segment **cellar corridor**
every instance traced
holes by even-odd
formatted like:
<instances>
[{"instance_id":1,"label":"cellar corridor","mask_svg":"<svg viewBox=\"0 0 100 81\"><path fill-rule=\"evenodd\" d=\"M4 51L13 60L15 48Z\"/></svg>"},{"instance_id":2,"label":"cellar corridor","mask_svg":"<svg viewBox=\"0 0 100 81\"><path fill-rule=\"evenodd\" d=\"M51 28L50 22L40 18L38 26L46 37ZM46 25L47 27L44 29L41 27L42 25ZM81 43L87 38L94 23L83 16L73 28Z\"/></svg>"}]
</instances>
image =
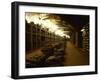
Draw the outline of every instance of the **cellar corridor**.
<instances>
[{"instance_id":1,"label":"cellar corridor","mask_svg":"<svg viewBox=\"0 0 100 81\"><path fill-rule=\"evenodd\" d=\"M89 16L75 15L54 14L38 13L30 12L26 12L25 15L26 19L25 20L25 67L27 68L44 67L50 67L67 66L76 66L89 65Z\"/></svg>"}]
</instances>

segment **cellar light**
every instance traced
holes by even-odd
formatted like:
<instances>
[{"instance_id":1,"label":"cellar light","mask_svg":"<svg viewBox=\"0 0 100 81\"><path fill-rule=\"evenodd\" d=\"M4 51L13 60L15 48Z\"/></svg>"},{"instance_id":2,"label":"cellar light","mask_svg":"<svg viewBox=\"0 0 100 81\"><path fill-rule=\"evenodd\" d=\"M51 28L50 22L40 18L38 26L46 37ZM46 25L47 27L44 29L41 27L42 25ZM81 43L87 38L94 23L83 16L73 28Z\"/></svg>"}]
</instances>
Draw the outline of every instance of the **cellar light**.
<instances>
[{"instance_id":1,"label":"cellar light","mask_svg":"<svg viewBox=\"0 0 100 81\"><path fill-rule=\"evenodd\" d=\"M43 15L39 15L27 16L26 14L26 20L29 22L27 23L34 22L34 24L38 24L42 26L40 27L46 29L48 28L49 32L53 32L57 35L61 36L62 37L67 36L65 37L70 38L70 36L63 33L65 32L61 29L59 28L62 28L57 25L57 21L54 19L46 19L44 21L44 18L46 18L47 15L45 14L46 15L41 14Z\"/></svg>"},{"instance_id":2,"label":"cellar light","mask_svg":"<svg viewBox=\"0 0 100 81\"><path fill-rule=\"evenodd\" d=\"M85 29L81 29L81 32L85 31Z\"/></svg>"},{"instance_id":3,"label":"cellar light","mask_svg":"<svg viewBox=\"0 0 100 81\"><path fill-rule=\"evenodd\" d=\"M70 39L70 36L69 35L65 35L66 38Z\"/></svg>"}]
</instances>

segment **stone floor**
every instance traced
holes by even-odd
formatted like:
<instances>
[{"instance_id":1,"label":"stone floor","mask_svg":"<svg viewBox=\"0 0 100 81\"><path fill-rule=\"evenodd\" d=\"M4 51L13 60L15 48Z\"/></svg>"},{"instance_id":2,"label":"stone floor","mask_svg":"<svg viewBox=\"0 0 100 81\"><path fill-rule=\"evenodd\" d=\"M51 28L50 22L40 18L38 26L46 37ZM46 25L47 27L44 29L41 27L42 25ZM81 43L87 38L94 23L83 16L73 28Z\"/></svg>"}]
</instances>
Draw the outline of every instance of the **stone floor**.
<instances>
[{"instance_id":1,"label":"stone floor","mask_svg":"<svg viewBox=\"0 0 100 81\"><path fill-rule=\"evenodd\" d=\"M83 51L79 50L80 49L74 46L76 45L74 45L69 41L68 40L66 47L65 61L64 64L68 66L81 65L88 65L89 63L89 54L84 53Z\"/></svg>"},{"instance_id":2,"label":"stone floor","mask_svg":"<svg viewBox=\"0 0 100 81\"><path fill-rule=\"evenodd\" d=\"M82 51L69 41L67 41L65 51L64 62L64 66L74 66L85 65L89 65L89 54L87 54ZM35 51L28 54L26 54L26 59L28 60L29 58L30 61L33 60L33 56L34 57L34 61L37 60L42 60L40 59L44 57L44 56L42 52L41 53L41 48L40 48L36 50Z\"/></svg>"}]
</instances>

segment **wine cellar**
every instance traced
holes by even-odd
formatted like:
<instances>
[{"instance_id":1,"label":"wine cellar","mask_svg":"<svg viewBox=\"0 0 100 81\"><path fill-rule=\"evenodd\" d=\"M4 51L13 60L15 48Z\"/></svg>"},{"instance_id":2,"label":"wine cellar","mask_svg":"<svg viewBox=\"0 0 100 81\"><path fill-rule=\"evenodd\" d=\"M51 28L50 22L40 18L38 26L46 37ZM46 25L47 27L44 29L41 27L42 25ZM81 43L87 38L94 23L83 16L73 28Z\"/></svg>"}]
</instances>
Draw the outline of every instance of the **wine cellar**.
<instances>
[{"instance_id":1,"label":"wine cellar","mask_svg":"<svg viewBox=\"0 0 100 81\"><path fill-rule=\"evenodd\" d=\"M26 49L25 47L26 52L26 56L25 58L26 64L26 68L43 67L51 67L62 66L79 65L85 65L89 64L89 30L89 25L90 24L86 25L89 21L85 22L83 27L83 24L79 29L78 27L78 32L75 27L68 22L70 20L64 20L66 17L66 19L69 18L71 19L73 16L68 16L49 14L50 15L46 14L37 13L36 16L39 15L37 23L34 19L35 18L34 13L31 14L31 13L31 11L27 17L31 15L31 16L33 16L33 19L30 23L29 21L30 17L25 19L25 34L26 42L25 40ZM84 62L82 63L77 59L78 57L69 56L72 54L70 53L71 51L74 55L76 51L76 55L79 54L81 54L80 57L80 59L84 59L85 60L85 64ZM81 49L81 52L86 54L84 56L80 53L76 50L78 50ZM71 62L67 59L71 58L72 60ZM75 45L77 48L78 49L74 48ZM48 17L44 17L44 15L46 16ZM71 46L73 45L73 49ZM74 16L76 17L78 17L79 16ZM53 24L51 22L52 20ZM54 24L55 22L56 24L56 25ZM75 52L73 51L74 49L75 51ZM74 62L76 61L77 63ZM76 21L75 19L74 21ZM26 14L27 16L27 13ZM48 24L49 23L51 24ZM74 59L76 60L73 60Z\"/></svg>"}]
</instances>

